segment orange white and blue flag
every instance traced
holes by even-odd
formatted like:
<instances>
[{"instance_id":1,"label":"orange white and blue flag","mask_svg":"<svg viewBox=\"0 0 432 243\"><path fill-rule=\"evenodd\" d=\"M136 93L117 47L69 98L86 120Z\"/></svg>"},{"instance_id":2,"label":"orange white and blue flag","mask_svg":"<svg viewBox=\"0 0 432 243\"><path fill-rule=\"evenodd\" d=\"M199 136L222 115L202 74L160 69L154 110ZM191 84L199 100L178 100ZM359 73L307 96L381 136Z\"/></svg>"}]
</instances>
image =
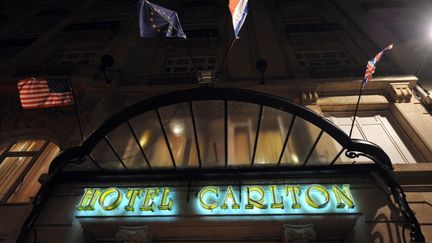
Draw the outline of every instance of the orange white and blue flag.
<instances>
[{"instance_id":1,"label":"orange white and blue flag","mask_svg":"<svg viewBox=\"0 0 432 243\"><path fill-rule=\"evenodd\" d=\"M240 30L246 18L248 9L248 0L229 0L229 9L231 13L233 25L235 36L238 40Z\"/></svg>"},{"instance_id":2,"label":"orange white and blue flag","mask_svg":"<svg viewBox=\"0 0 432 243\"><path fill-rule=\"evenodd\" d=\"M367 83L371 80L374 73L375 73L376 67L377 62L380 61L385 51L389 50L393 48L393 44L391 44L385 48L380 52L372 59L369 61L368 61L365 73L362 84L362 88L364 88Z\"/></svg>"}]
</instances>

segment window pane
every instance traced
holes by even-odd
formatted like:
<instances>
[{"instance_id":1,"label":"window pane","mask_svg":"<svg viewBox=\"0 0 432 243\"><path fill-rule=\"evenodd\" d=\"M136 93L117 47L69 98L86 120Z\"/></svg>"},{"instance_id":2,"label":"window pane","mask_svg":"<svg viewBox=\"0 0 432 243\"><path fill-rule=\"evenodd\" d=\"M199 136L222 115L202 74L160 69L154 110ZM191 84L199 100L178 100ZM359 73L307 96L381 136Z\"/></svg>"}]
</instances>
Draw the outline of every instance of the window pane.
<instances>
[{"instance_id":1,"label":"window pane","mask_svg":"<svg viewBox=\"0 0 432 243\"><path fill-rule=\"evenodd\" d=\"M125 164L128 169L140 169L147 168L147 163L144 158L137 143L134 138L132 133L126 123L124 123L118 127L108 134L107 137L122 160Z\"/></svg>"},{"instance_id":2,"label":"window pane","mask_svg":"<svg viewBox=\"0 0 432 243\"><path fill-rule=\"evenodd\" d=\"M95 147L91 152L91 154L95 159L100 166L104 169L111 170L119 170L124 168L122 165L120 160L116 157L114 153L109 146L107 142L103 139L95 146Z\"/></svg>"},{"instance_id":3,"label":"window pane","mask_svg":"<svg viewBox=\"0 0 432 243\"><path fill-rule=\"evenodd\" d=\"M178 104L164 107L160 108L160 112L163 125L167 135L168 139L177 167L198 167L198 162L197 151L190 110L188 103L181 103L183 104Z\"/></svg>"},{"instance_id":4,"label":"window pane","mask_svg":"<svg viewBox=\"0 0 432 243\"><path fill-rule=\"evenodd\" d=\"M330 120L348 135L350 131L352 123L352 117L336 117L332 116ZM358 163L372 163L372 161L364 156L360 156L359 158L352 159L345 156L345 150L334 164ZM361 132L360 125L356 122L353 128L353 129L351 138L360 139L365 139Z\"/></svg>"},{"instance_id":5,"label":"window pane","mask_svg":"<svg viewBox=\"0 0 432 243\"><path fill-rule=\"evenodd\" d=\"M291 114L267 107L264 107L261 123L260 131L258 141L255 161L253 165L268 164L277 164L289 128L292 118Z\"/></svg>"},{"instance_id":6,"label":"window pane","mask_svg":"<svg viewBox=\"0 0 432 243\"><path fill-rule=\"evenodd\" d=\"M152 167L152 168L159 167L173 167L173 163L169 153L167 145L165 141L161 127L155 111L149 111L130 120L131 125L134 130L147 157Z\"/></svg>"},{"instance_id":7,"label":"window pane","mask_svg":"<svg viewBox=\"0 0 432 243\"><path fill-rule=\"evenodd\" d=\"M2 153L6 150L7 146L8 145L2 145L4 146L0 146L0 155L1 157Z\"/></svg>"},{"instance_id":8,"label":"window pane","mask_svg":"<svg viewBox=\"0 0 432 243\"><path fill-rule=\"evenodd\" d=\"M314 125L301 118L297 117L294 122L291 134L290 135L286 149L282 159L282 164L289 165L303 165L309 153L321 130Z\"/></svg>"},{"instance_id":9,"label":"window pane","mask_svg":"<svg viewBox=\"0 0 432 243\"><path fill-rule=\"evenodd\" d=\"M343 147L334 139L328 134L324 132L321 137L314 150L307 164L308 165L330 165L331 163L337 155L342 149ZM346 161L352 163L352 160L348 158L341 154L338 159L337 161L343 159L348 160Z\"/></svg>"},{"instance_id":10,"label":"window pane","mask_svg":"<svg viewBox=\"0 0 432 243\"><path fill-rule=\"evenodd\" d=\"M363 131L368 140L372 141L381 147L387 154L391 158L392 163L399 164L399 163L416 162L412 156L406 148L405 146L398 146L397 142L401 143L401 139L398 137L392 137L387 133L386 129L383 124L369 124L371 125L362 124ZM394 132L393 128L386 127L388 129L392 129ZM404 151L401 150L401 147L403 147Z\"/></svg>"},{"instance_id":11,"label":"window pane","mask_svg":"<svg viewBox=\"0 0 432 243\"><path fill-rule=\"evenodd\" d=\"M25 140L23 141L19 141L14 144L10 150L11 151L15 152L24 151L36 151L40 150L45 142L44 140Z\"/></svg>"},{"instance_id":12,"label":"window pane","mask_svg":"<svg viewBox=\"0 0 432 243\"><path fill-rule=\"evenodd\" d=\"M6 194L14 184L19 176L20 176L33 157L6 157L2 162L0 165L0 200L3 200Z\"/></svg>"},{"instance_id":13,"label":"window pane","mask_svg":"<svg viewBox=\"0 0 432 243\"><path fill-rule=\"evenodd\" d=\"M356 119L352 137L370 141L381 147L387 154L393 163L411 163L416 161L411 151L416 148L409 147L410 144L405 134L398 134L390 122L391 118L391 114L387 112L383 112L380 114L371 114L367 113L360 114ZM340 114L332 114L331 120L342 129L345 133L349 134L350 129L353 117L351 116L347 116L343 117L344 113ZM361 163L370 162L370 160L364 157L355 158L356 163Z\"/></svg>"},{"instance_id":14,"label":"window pane","mask_svg":"<svg viewBox=\"0 0 432 243\"><path fill-rule=\"evenodd\" d=\"M229 165L237 166L240 165L251 165L257 127L260 106L255 104L240 102L228 102L228 161Z\"/></svg>"},{"instance_id":15,"label":"window pane","mask_svg":"<svg viewBox=\"0 0 432 243\"><path fill-rule=\"evenodd\" d=\"M396 129L391 124L392 117L388 116L383 116L381 114L378 118L383 125L390 137L393 138L393 142L396 146L404 158L405 162L412 163L412 162L416 162L414 155L411 151L415 151L415 146L407 139L405 134L400 134L400 135L395 131L397 130L401 132L401 133L404 132L400 129ZM393 163L397 163L397 161L392 159Z\"/></svg>"},{"instance_id":16,"label":"window pane","mask_svg":"<svg viewBox=\"0 0 432 243\"><path fill-rule=\"evenodd\" d=\"M29 202L31 198L35 196L41 186L38 180L43 173L48 173L49 166L54 158L58 155L60 151L59 147L50 142L41 155L40 155L35 163L25 177L21 185L17 189L15 193L8 199L8 202L15 202L13 203L22 202Z\"/></svg>"},{"instance_id":17,"label":"window pane","mask_svg":"<svg viewBox=\"0 0 432 243\"><path fill-rule=\"evenodd\" d=\"M224 137L224 101L201 101L199 102L193 102L193 107L196 124L198 138L203 167L207 167L224 166L225 162L224 148L225 144Z\"/></svg>"}]
</instances>

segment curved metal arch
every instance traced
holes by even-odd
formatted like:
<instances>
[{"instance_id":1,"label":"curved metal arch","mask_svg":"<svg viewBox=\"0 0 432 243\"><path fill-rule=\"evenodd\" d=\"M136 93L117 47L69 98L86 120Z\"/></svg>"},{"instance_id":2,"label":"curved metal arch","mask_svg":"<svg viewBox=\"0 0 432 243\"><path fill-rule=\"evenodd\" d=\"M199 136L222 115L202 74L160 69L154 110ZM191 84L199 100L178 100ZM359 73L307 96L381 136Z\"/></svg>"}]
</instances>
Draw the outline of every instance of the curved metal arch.
<instances>
[{"instance_id":1,"label":"curved metal arch","mask_svg":"<svg viewBox=\"0 0 432 243\"><path fill-rule=\"evenodd\" d=\"M254 91L231 88L216 88L203 87L192 89L173 92L160 95L144 100L126 108L108 119L84 141L82 145L73 153L82 157L89 154L99 142L108 134L120 125L141 114L161 107L176 104L192 101L208 101L213 100L226 101L237 101L262 105L280 110L297 116L313 124L328 134L345 148L350 156L354 154L366 154L375 159L373 160L381 167L387 167L391 168L391 162L389 157L379 146L367 141L355 139L351 139L338 127L322 116L309 109L282 98L267 94ZM57 160L52 163L53 168L58 165L60 160ZM54 169L50 167L50 172Z\"/></svg>"}]
</instances>

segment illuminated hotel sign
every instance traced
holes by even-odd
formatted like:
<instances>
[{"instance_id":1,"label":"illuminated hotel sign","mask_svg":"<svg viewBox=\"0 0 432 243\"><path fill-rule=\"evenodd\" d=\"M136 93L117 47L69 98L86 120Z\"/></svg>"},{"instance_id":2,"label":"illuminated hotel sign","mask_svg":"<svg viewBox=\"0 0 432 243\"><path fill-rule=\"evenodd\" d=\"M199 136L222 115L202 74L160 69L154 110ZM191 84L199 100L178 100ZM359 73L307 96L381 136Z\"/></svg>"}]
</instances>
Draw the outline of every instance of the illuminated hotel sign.
<instances>
[{"instance_id":1,"label":"illuminated hotel sign","mask_svg":"<svg viewBox=\"0 0 432 243\"><path fill-rule=\"evenodd\" d=\"M350 191L349 185L326 185L314 184L312 185L280 185L258 186L242 186L240 190L238 186L206 186L195 192L188 192L179 188L162 187L140 188L85 188L84 193L76 207L77 211L76 216L80 217L119 216L167 216L190 215L255 215L259 214L272 215L309 214L336 213L355 213L355 203Z\"/></svg>"}]
</instances>

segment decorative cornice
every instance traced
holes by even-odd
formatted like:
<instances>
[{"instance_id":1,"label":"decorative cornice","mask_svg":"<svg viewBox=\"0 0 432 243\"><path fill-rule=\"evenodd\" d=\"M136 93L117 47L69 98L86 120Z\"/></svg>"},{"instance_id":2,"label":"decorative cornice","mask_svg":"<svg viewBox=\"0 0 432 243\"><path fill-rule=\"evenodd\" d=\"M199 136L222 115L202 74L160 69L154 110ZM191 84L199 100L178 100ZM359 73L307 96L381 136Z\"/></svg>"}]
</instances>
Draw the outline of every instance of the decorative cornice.
<instances>
[{"instance_id":1,"label":"decorative cornice","mask_svg":"<svg viewBox=\"0 0 432 243\"><path fill-rule=\"evenodd\" d=\"M303 243L314 242L316 238L316 233L313 225L310 224L306 225L290 225L286 224L282 227L284 227L283 238L283 242L288 243Z\"/></svg>"},{"instance_id":2,"label":"decorative cornice","mask_svg":"<svg viewBox=\"0 0 432 243\"><path fill-rule=\"evenodd\" d=\"M317 104L318 98L318 96L317 87L313 86L304 86L306 87L301 87L299 88L301 93L301 103L304 105L310 105Z\"/></svg>"},{"instance_id":3,"label":"decorative cornice","mask_svg":"<svg viewBox=\"0 0 432 243\"><path fill-rule=\"evenodd\" d=\"M120 226L118 231L116 234L116 240L118 240L122 242L131 242L142 243L146 243L150 242L149 237L148 231L148 227L146 226L140 226L136 227L128 226Z\"/></svg>"},{"instance_id":4,"label":"decorative cornice","mask_svg":"<svg viewBox=\"0 0 432 243\"><path fill-rule=\"evenodd\" d=\"M409 82L402 82L398 83L389 83L387 89L388 92L392 102L399 103L409 103L411 99L412 95L412 92L410 87Z\"/></svg>"}]
</instances>

